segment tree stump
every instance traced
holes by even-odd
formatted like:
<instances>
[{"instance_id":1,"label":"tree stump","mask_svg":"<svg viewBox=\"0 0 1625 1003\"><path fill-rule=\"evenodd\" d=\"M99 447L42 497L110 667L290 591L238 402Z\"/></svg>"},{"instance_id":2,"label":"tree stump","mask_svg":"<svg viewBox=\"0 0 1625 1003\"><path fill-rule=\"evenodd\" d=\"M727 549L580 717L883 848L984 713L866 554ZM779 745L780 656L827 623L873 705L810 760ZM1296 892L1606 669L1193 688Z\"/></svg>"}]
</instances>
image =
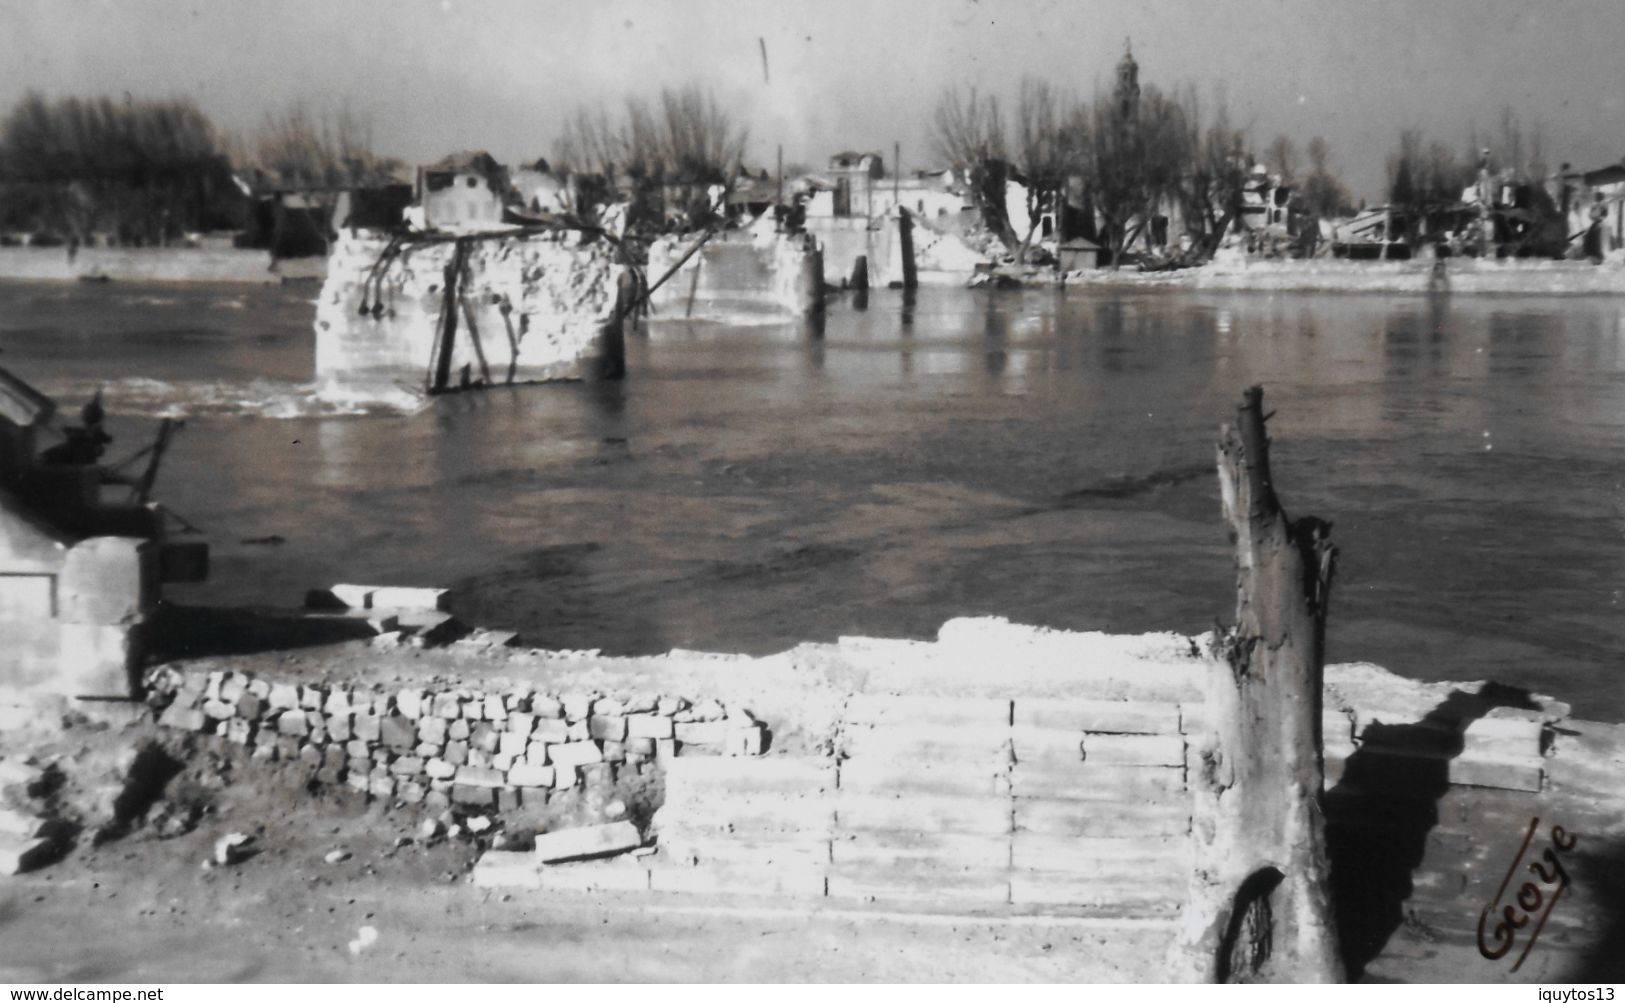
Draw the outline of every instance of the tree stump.
<instances>
[{"instance_id":1,"label":"tree stump","mask_svg":"<svg viewBox=\"0 0 1625 1003\"><path fill-rule=\"evenodd\" d=\"M1171 954L1175 977L1212 982L1327 982L1345 978L1329 890L1329 868L1321 803L1324 782L1321 727L1324 627L1336 549L1328 541L1330 524L1310 516L1289 520L1272 489L1261 387L1246 390L1236 426L1221 428L1217 460L1225 517L1236 548L1237 606L1235 626L1216 634L1207 680L1207 732L1197 742L1192 773L1194 864L1179 935Z\"/></svg>"}]
</instances>

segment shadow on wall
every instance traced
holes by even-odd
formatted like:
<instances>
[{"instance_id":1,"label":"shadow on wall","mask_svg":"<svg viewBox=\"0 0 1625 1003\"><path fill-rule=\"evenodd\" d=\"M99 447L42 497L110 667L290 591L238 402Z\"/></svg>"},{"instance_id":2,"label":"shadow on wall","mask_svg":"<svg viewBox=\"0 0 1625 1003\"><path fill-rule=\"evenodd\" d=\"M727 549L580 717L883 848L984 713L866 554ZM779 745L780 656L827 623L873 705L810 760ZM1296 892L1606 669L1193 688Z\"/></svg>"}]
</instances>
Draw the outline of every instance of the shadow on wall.
<instances>
[{"instance_id":1,"label":"shadow on wall","mask_svg":"<svg viewBox=\"0 0 1625 1003\"><path fill-rule=\"evenodd\" d=\"M376 636L376 632L366 621L344 616L307 616L295 612L281 613L235 608L188 607L164 604L159 610L151 626L149 651L157 663L173 659L247 654L332 644Z\"/></svg>"},{"instance_id":2,"label":"shadow on wall","mask_svg":"<svg viewBox=\"0 0 1625 1003\"><path fill-rule=\"evenodd\" d=\"M1496 707L1540 709L1523 690L1490 682L1478 694L1456 691L1416 723L1401 725L1370 724L1363 735L1361 747L1347 759L1342 779L1326 795L1327 834L1335 908L1348 979L1357 981L1367 965L1379 955L1404 918L1404 905L1413 894L1412 874L1424 858L1429 834L1438 823L1438 803L1449 788L1449 762L1463 751L1463 735L1470 724ZM1415 755L1394 754L1399 750L1414 751Z\"/></svg>"}]
</instances>

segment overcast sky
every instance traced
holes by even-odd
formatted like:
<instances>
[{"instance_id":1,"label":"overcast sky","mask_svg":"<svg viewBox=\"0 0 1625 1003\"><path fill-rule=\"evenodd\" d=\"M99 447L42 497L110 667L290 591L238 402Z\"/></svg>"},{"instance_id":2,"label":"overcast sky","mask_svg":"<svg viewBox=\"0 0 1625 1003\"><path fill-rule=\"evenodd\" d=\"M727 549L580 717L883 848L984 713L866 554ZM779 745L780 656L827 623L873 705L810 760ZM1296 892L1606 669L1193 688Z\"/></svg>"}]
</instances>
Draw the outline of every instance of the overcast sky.
<instances>
[{"instance_id":1,"label":"overcast sky","mask_svg":"<svg viewBox=\"0 0 1625 1003\"><path fill-rule=\"evenodd\" d=\"M549 154L563 117L579 104L657 94L661 85L705 84L750 127L749 160L770 168L778 142L789 160L818 165L837 148L903 149L904 167L930 166L929 121L938 93L955 84L1013 96L1023 73L1037 74L1086 95L1108 86L1126 38L1131 38L1143 81L1169 89L1192 83L1210 107L1222 92L1234 121L1248 127L1255 151L1283 132L1301 148L1317 133L1329 142L1334 164L1357 194L1379 199L1384 189L1384 162L1400 127L1416 126L1464 151L1469 123L1492 128L1506 105L1543 131L1547 161L1591 168L1625 157L1625 0L1194 0L1177 3L1147 0L505 0L0 0L0 101L7 107L28 88L51 95L184 96L197 101L222 129L250 135L266 114L302 101L313 108L348 106L371 122L375 147L416 163L462 148L482 147L509 161Z\"/></svg>"}]
</instances>

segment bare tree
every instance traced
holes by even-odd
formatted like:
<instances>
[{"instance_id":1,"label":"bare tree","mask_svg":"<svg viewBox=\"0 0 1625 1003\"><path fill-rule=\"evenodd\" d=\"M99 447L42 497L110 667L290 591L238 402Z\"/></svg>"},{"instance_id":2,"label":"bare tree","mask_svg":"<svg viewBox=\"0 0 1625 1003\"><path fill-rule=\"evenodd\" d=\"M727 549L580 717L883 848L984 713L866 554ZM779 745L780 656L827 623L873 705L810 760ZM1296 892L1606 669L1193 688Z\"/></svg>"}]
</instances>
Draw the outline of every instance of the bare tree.
<instances>
[{"instance_id":1,"label":"bare tree","mask_svg":"<svg viewBox=\"0 0 1625 1003\"><path fill-rule=\"evenodd\" d=\"M296 103L281 113L267 114L253 142L252 165L262 175L265 185L280 189L332 190L383 183L401 162L377 154L372 150L370 125L346 107L335 112L312 113L303 103Z\"/></svg>"},{"instance_id":2,"label":"bare tree","mask_svg":"<svg viewBox=\"0 0 1625 1003\"><path fill-rule=\"evenodd\" d=\"M1183 99L1192 136L1193 159L1185 197L1187 227L1192 231L1194 255L1199 259L1210 257L1240 212L1242 191L1246 181L1249 162L1245 131L1232 126L1222 95L1213 121L1203 129L1200 103L1193 89Z\"/></svg>"},{"instance_id":3,"label":"bare tree","mask_svg":"<svg viewBox=\"0 0 1625 1003\"><path fill-rule=\"evenodd\" d=\"M1292 184L1296 179L1298 168L1298 154L1295 144L1287 135L1280 134L1270 143L1265 152L1265 162L1269 169L1280 176L1284 184Z\"/></svg>"},{"instance_id":4,"label":"bare tree","mask_svg":"<svg viewBox=\"0 0 1625 1003\"><path fill-rule=\"evenodd\" d=\"M1058 209L1069 175L1083 169L1086 153L1088 119L1074 100L1060 93L1046 81L1031 77L1023 77L1017 109L1016 142L1017 167L1025 179L1027 226L1017 252L1017 262L1024 262L1032 240L1045 212Z\"/></svg>"},{"instance_id":5,"label":"bare tree","mask_svg":"<svg viewBox=\"0 0 1625 1003\"><path fill-rule=\"evenodd\" d=\"M979 96L975 87L971 87L967 96L962 96L958 88L948 88L939 97L933 116L931 135L936 152L968 181L972 196L988 229L998 234L1007 246L1014 247L1017 242L1006 208L1005 191L1008 174L1008 157L1004 124L997 97Z\"/></svg>"},{"instance_id":6,"label":"bare tree","mask_svg":"<svg viewBox=\"0 0 1625 1003\"><path fill-rule=\"evenodd\" d=\"M1329 164L1330 155L1328 145L1323 137L1315 136L1310 141L1307 148L1310 165L1310 171L1303 184L1303 195L1306 208L1315 216L1323 218L1345 215L1352 210L1352 201L1346 188L1341 181L1332 171Z\"/></svg>"},{"instance_id":7,"label":"bare tree","mask_svg":"<svg viewBox=\"0 0 1625 1003\"><path fill-rule=\"evenodd\" d=\"M1111 96L1095 98L1090 134L1090 188L1095 207L1103 221L1102 236L1111 252L1113 267L1119 267L1125 250L1153 225L1162 208L1176 204L1186 181L1194 145L1187 115L1179 103L1151 86L1136 90L1129 101L1121 86Z\"/></svg>"},{"instance_id":8,"label":"bare tree","mask_svg":"<svg viewBox=\"0 0 1625 1003\"><path fill-rule=\"evenodd\" d=\"M236 225L240 196L231 184L229 168L212 123L195 105L182 100L114 102L108 98L47 100L35 92L21 98L0 124L0 178L7 225L30 226L67 239L85 240L93 227L111 228L122 241L161 244L187 230L217 224Z\"/></svg>"}]
</instances>

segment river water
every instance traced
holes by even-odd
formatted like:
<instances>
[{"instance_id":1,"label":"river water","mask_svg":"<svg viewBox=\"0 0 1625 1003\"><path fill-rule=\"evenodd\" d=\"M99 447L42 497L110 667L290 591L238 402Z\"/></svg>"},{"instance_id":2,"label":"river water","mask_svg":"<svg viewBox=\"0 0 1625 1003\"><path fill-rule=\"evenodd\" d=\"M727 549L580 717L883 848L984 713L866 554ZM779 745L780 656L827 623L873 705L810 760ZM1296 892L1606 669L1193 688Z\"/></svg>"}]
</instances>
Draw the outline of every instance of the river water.
<instances>
[{"instance_id":1,"label":"river water","mask_svg":"<svg viewBox=\"0 0 1625 1003\"><path fill-rule=\"evenodd\" d=\"M1251 383L1266 386L1277 488L1290 512L1330 518L1342 550L1330 614L1329 658L1372 661L1422 679L1492 678L1561 696L1584 716L1625 720L1625 303L1615 298L927 290L834 301L824 323L737 327L665 322L629 338L626 381L508 389L439 399L422 410L361 412L310 403L312 288L0 285L0 362L71 404L104 385L120 456L142 444L159 415L187 416L160 479L159 498L204 530L215 551L212 582L171 590L185 602L297 604L306 588L342 581L452 586L465 620L521 630L529 644L646 654L675 647L765 652L845 634L930 637L947 617L980 613L1067 629L1203 631L1232 612L1231 561L1213 471L1215 431Z\"/></svg>"}]
</instances>

